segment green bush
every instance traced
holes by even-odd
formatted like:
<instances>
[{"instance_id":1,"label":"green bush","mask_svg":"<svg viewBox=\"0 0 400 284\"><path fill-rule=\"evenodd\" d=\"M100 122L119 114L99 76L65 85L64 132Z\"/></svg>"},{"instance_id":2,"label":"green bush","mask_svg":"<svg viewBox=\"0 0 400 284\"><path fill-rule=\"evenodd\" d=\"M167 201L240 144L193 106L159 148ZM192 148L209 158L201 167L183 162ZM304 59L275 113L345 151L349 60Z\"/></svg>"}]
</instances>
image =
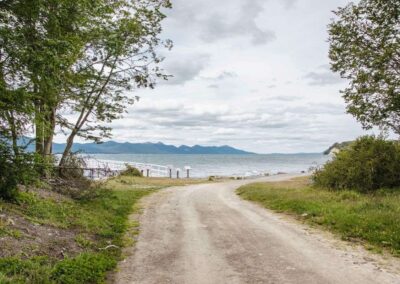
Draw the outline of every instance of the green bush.
<instances>
[{"instance_id":1,"label":"green bush","mask_svg":"<svg viewBox=\"0 0 400 284\"><path fill-rule=\"evenodd\" d=\"M17 169L15 165L13 157L11 153L11 149L6 144L0 143L0 199L10 200L15 198L17 193L18 177Z\"/></svg>"},{"instance_id":2,"label":"green bush","mask_svg":"<svg viewBox=\"0 0 400 284\"><path fill-rule=\"evenodd\" d=\"M74 258L67 258L62 261L57 263L52 273L52 278L58 283L72 284L79 283L98 283L103 282L104 277L107 271L115 267L116 261L112 258L108 256L104 255L100 253L84 253Z\"/></svg>"},{"instance_id":3,"label":"green bush","mask_svg":"<svg viewBox=\"0 0 400 284\"><path fill-rule=\"evenodd\" d=\"M123 176L128 176L141 177L143 176L142 172L138 170L138 169L134 167L129 165L130 164L125 164L126 168L124 171L122 171L120 175Z\"/></svg>"},{"instance_id":4,"label":"green bush","mask_svg":"<svg viewBox=\"0 0 400 284\"><path fill-rule=\"evenodd\" d=\"M33 154L23 152L23 149L20 149L20 153L16 157L11 147L6 141L0 140L0 199L9 200L14 200L18 192L18 185L28 185L36 181L38 177L38 173L36 167L36 161L35 163L36 156Z\"/></svg>"},{"instance_id":5,"label":"green bush","mask_svg":"<svg viewBox=\"0 0 400 284\"><path fill-rule=\"evenodd\" d=\"M374 191L381 188L391 188L400 187L400 146L397 142L384 140L383 138L379 138L372 136L365 136L359 138L349 147L336 154L333 159L320 169L316 170L313 176L314 183L318 186L335 190L352 189L361 192L367 192Z\"/></svg>"},{"instance_id":6,"label":"green bush","mask_svg":"<svg viewBox=\"0 0 400 284\"><path fill-rule=\"evenodd\" d=\"M7 283L13 284L36 283L46 284L55 283L50 280L50 260L46 257L36 257L29 259L20 259L16 257L12 257L8 258L0 258L0 283L9 284Z\"/></svg>"}]
</instances>

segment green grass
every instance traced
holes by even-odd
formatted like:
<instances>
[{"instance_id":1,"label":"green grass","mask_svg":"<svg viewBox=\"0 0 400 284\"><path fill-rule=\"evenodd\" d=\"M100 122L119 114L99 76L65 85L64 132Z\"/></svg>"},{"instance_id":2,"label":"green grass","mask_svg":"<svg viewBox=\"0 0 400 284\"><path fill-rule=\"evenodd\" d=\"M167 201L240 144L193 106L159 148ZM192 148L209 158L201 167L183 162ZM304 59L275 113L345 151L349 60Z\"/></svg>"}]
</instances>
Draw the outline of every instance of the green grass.
<instances>
[{"instance_id":1,"label":"green grass","mask_svg":"<svg viewBox=\"0 0 400 284\"><path fill-rule=\"evenodd\" d=\"M314 188L309 185L309 181L303 178L285 182L269 183L257 183L244 186L238 189L237 193L244 199L256 202L267 208L280 212L290 213L310 224L321 226L339 235L344 239L363 243L367 248L377 251L389 251L396 256L400 256L400 190L381 190L373 194L362 194L352 191L343 191L337 192Z\"/></svg>"},{"instance_id":2,"label":"green grass","mask_svg":"<svg viewBox=\"0 0 400 284\"><path fill-rule=\"evenodd\" d=\"M163 187L184 184L182 181L122 177L113 179L104 184L91 199L82 200L42 198L34 193L21 193L16 204L7 203L0 201L1 211L18 215L34 223L70 230L76 232L75 241L83 251L77 255L69 256L67 251L64 258L57 258L46 255L25 258L18 255L14 257L0 259L0 283L103 283L107 273L115 268L117 263L121 258L122 248L126 245L133 245L133 240L127 240L126 234L133 229L137 231L137 222L128 221L128 216L136 210L138 201L143 197ZM13 233L5 225L0 224L0 235L9 235ZM107 249L103 248L113 245Z\"/></svg>"}]
</instances>

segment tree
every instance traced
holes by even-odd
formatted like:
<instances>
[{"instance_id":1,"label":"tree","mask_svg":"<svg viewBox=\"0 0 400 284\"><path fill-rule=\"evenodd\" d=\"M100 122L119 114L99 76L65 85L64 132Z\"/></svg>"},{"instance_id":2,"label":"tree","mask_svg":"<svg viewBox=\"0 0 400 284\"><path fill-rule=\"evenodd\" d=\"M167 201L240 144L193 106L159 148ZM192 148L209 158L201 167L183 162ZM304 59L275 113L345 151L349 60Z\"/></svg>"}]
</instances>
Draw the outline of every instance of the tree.
<instances>
[{"instance_id":1,"label":"tree","mask_svg":"<svg viewBox=\"0 0 400 284\"><path fill-rule=\"evenodd\" d=\"M162 9L171 7L169 0L2 0L0 5L0 91L2 96L0 100L0 122L5 133L12 137L20 135L29 123L34 126L35 133L36 152L45 157L53 152L51 148L55 131L59 127L68 134L67 145L59 165L64 163L71 150L74 139L78 136L97 141L110 135L110 129L102 124L121 117L129 104L138 99L133 93L133 89L141 87L153 87L158 77L167 78L157 66L162 59L158 54L160 44L170 49L172 43L158 38L161 31L161 21L165 18ZM65 117L65 113L74 115L77 119L74 123ZM15 102L23 102L21 109L11 108Z\"/></svg>"},{"instance_id":2,"label":"tree","mask_svg":"<svg viewBox=\"0 0 400 284\"><path fill-rule=\"evenodd\" d=\"M160 45L170 49L172 45L170 40L163 41L158 37L162 30L161 23L165 16L160 9L171 7L169 0L139 0L133 1L119 0L108 6L108 14L100 17L94 23L85 46L84 56L75 63L75 84L71 85L67 107L78 116L75 123L70 123L67 119L63 120L61 125L69 131L66 147L60 161L60 167L64 164L68 155L70 154L74 139L78 136L98 142L105 137L109 137L111 129L104 126L103 122L109 122L122 116L127 107L139 98L133 94L134 88L147 87L153 88L157 78L167 79L157 65L162 59L156 52Z\"/></svg>"},{"instance_id":3,"label":"tree","mask_svg":"<svg viewBox=\"0 0 400 284\"><path fill-rule=\"evenodd\" d=\"M330 25L329 30L330 55L332 70L339 73L344 78L349 80L351 84L342 92L347 105L348 112L356 117L367 130L376 125L383 130L391 130L400 135L400 0L362 0L357 4L352 3L334 12L336 17Z\"/></svg>"},{"instance_id":4,"label":"tree","mask_svg":"<svg viewBox=\"0 0 400 284\"><path fill-rule=\"evenodd\" d=\"M34 125L35 135L36 152L45 157L50 154L56 122L56 113L63 100L62 94L70 79L71 69L81 51L83 43L81 30L89 18L90 10L97 1L83 0L78 1L66 0L16 0L0 2L0 73L1 99L3 108L2 112L12 134L25 127L28 122ZM15 123L15 118L25 118L19 120L19 124Z\"/></svg>"}]
</instances>

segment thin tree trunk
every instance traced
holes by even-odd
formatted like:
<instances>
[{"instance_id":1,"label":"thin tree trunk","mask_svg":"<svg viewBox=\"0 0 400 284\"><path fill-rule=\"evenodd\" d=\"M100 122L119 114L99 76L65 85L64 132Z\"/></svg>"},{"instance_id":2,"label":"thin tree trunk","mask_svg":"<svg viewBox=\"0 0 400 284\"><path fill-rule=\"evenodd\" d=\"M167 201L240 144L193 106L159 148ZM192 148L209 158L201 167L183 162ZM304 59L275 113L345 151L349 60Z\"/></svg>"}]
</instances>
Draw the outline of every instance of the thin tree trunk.
<instances>
[{"instance_id":1,"label":"thin tree trunk","mask_svg":"<svg viewBox=\"0 0 400 284\"><path fill-rule=\"evenodd\" d=\"M53 141L55 128L56 118L56 108L53 108L45 114L46 120L44 133L45 133L43 149L43 160L46 166L43 173L46 178L50 178L51 174L51 172L48 167L53 165L52 148Z\"/></svg>"},{"instance_id":2,"label":"thin tree trunk","mask_svg":"<svg viewBox=\"0 0 400 284\"><path fill-rule=\"evenodd\" d=\"M10 126L10 130L12 142L12 146L16 159L19 155L18 138L17 128L15 124L14 114L13 111L6 111L5 114L7 119Z\"/></svg>"},{"instance_id":3,"label":"thin tree trunk","mask_svg":"<svg viewBox=\"0 0 400 284\"><path fill-rule=\"evenodd\" d=\"M43 154L46 156L50 156L52 153L52 146L53 142L54 134L56 123L56 111L54 107L47 116L46 114L46 116L48 121L46 123L50 124L48 126L47 132L46 130L47 135L45 135L44 142Z\"/></svg>"},{"instance_id":4,"label":"thin tree trunk","mask_svg":"<svg viewBox=\"0 0 400 284\"><path fill-rule=\"evenodd\" d=\"M65 148L62 156L59 163L59 167L63 167L65 164L67 158L71 151L73 144L73 142L77 132L76 132L75 128L71 133L67 140L66 146Z\"/></svg>"},{"instance_id":5,"label":"thin tree trunk","mask_svg":"<svg viewBox=\"0 0 400 284\"><path fill-rule=\"evenodd\" d=\"M36 136L35 143L36 153L40 154L38 155L43 155L44 151L43 130L43 120L42 116L43 106L42 104L38 99L35 103L35 132Z\"/></svg>"},{"instance_id":6,"label":"thin tree trunk","mask_svg":"<svg viewBox=\"0 0 400 284\"><path fill-rule=\"evenodd\" d=\"M117 60L118 62L118 57L116 57L113 62L113 66L110 71L106 79L101 88L93 99L89 107L87 106L92 96L95 92L93 91L89 96L87 100L85 105L83 105L81 113L75 125L75 126L67 140L67 144L59 164L59 167L63 167L67 158L71 151L75 137L79 132L83 126L86 122L90 114L93 110L99 100L110 80L114 70ZM103 67L99 75L102 73L106 64L103 64Z\"/></svg>"}]
</instances>

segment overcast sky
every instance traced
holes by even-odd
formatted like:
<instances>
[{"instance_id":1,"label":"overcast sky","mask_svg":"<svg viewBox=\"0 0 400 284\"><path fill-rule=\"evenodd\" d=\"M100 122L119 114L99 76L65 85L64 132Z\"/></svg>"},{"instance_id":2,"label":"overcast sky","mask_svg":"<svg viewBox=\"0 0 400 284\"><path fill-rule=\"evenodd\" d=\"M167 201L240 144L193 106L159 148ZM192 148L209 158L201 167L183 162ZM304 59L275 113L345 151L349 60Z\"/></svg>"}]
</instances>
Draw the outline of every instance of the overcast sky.
<instances>
[{"instance_id":1,"label":"overcast sky","mask_svg":"<svg viewBox=\"0 0 400 284\"><path fill-rule=\"evenodd\" d=\"M166 58L163 64L166 72L175 76L169 82L158 85L155 90L144 90L137 93L141 98L139 103L130 109L125 118L114 123L113 140L135 142L161 142L177 145L185 144L190 145L228 145L260 153L321 152L336 141L350 140L365 133L355 119L345 113L345 106L339 91L347 84L329 70L327 26L333 16L331 11L350 2L345 0L187 0L173 0L173 7L164 23L163 37L174 40L174 50L165 53Z\"/></svg>"}]
</instances>

